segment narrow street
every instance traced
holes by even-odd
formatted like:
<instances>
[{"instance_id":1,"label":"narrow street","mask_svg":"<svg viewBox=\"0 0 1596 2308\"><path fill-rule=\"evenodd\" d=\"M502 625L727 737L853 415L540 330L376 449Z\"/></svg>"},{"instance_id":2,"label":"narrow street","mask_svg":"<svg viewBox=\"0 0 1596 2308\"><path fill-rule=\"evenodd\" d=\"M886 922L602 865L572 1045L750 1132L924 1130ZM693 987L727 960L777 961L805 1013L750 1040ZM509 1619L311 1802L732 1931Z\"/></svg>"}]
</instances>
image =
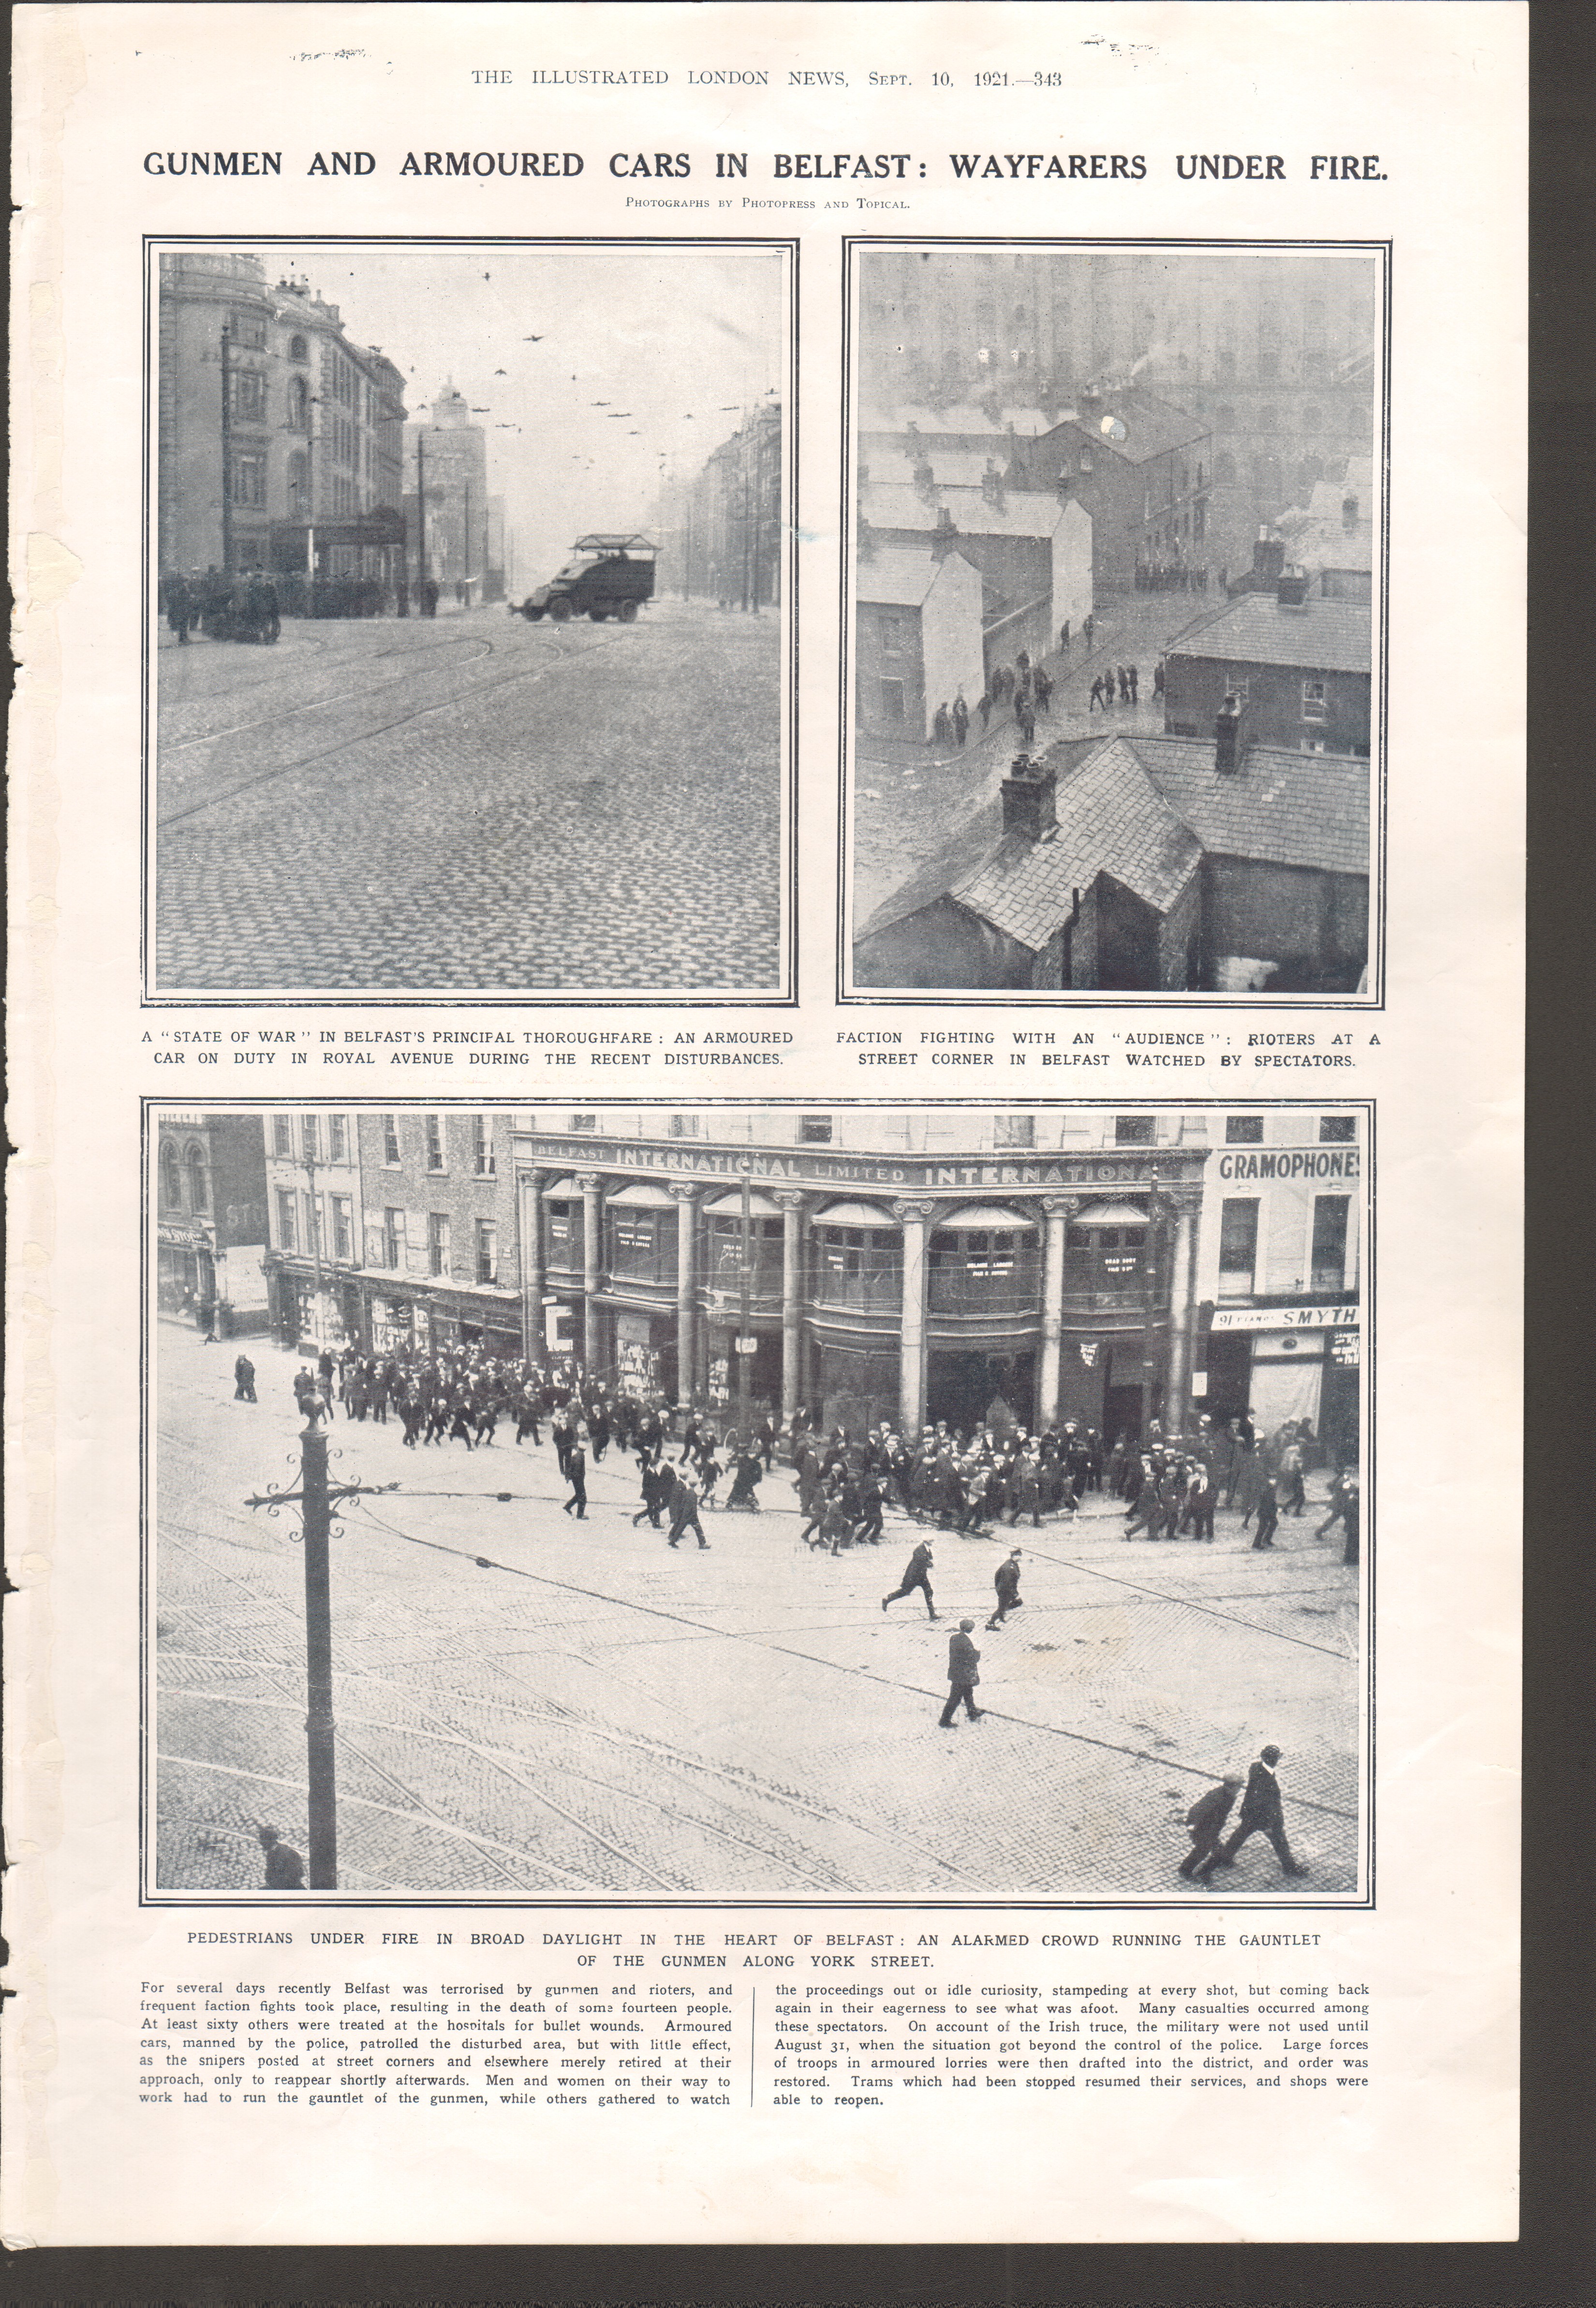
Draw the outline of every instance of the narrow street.
<instances>
[{"instance_id":1,"label":"narrow street","mask_svg":"<svg viewBox=\"0 0 1596 2308\"><path fill-rule=\"evenodd\" d=\"M774 991L780 986L783 861L779 614L725 615L707 605L660 599L631 624L530 624L499 606L437 619L287 621L274 647L159 637L154 839L155 990Z\"/></svg>"},{"instance_id":2,"label":"narrow street","mask_svg":"<svg viewBox=\"0 0 1596 2308\"><path fill-rule=\"evenodd\" d=\"M1077 1519L967 1537L934 1533L936 1625L916 1595L881 1609L921 1530L895 1511L881 1544L829 1555L802 1546L791 1473L777 1460L759 1514L707 1512L708 1554L633 1523L638 1470L613 1451L590 1473L588 1520L568 1519L552 1445L518 1447L504 1425L492 1448L405 1449L400 1427L336 1421L330 1436L331 1480L397 1486L345 1505L332 1537L332 1596L341 1890L502 1898L984 1899L1165 1899L1183 1893L1184 1811L1216 1777L1278 1742L1289 1834L1311 1873L1294 1891L1308 1898L1357 1889L1359 1574L1342 1566L1340 1532L1317 1542L1323 1480L1266 1555L1223 1513L1214 1545L1126 1543L1119 1503L1089 1497ZM252 1493L297 1487L294 1356L253 1339L259 1403L232 1400L234 1348L166 1319L157 1324L154 1566L156 1890L236 1891L261 1887L258 1821L305 1849L303 1574L296 1509L251 1510ZM948 1638L962 1615L976 1620L983 1720L940 1731ZM1225 1905L1283 1897L1274 1854L1255 1837L1223 1881ZM985 1633L996 1562L1021 1546L1025 1608L1001 1630Z\"/></svg>"},{"instance_id":3,"label":"narrow street","mask_svg":"<svg viewBox=\"0 0 1596 2308\"><path fill-rule=\"evenodd\" d=\"M855 930L982 804L994 798L1023 740L1010 708L994 714L986 731L971 700L973 711L965 748L894 741L872 731L856 736L854 788L854 922ZM1055 685L1049 713L1037 720L1033 751L1039 754L1060 740L1163 733L1163 701L1154 693L1154 666L1171 638L1225 598L1212 589L1207 594L1171 591L1109 595L1095 616L1092 643L1075 630L1068 654L1053 650L1043 661ZM1093 679L1121 664L1137 666L1138 703L1094 709L1090 694Z\"/></svg>"}]
</instances>

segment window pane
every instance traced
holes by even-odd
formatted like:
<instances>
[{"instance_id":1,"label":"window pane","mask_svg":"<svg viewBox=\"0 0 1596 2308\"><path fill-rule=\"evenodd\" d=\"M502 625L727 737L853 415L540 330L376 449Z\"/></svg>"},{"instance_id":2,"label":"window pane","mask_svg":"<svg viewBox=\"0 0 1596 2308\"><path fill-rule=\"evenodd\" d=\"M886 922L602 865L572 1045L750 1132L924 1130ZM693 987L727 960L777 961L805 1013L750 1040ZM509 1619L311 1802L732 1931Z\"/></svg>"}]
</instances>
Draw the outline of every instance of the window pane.
<instances>
[{"instance_id":1,"label":"window pane","mask_svg":"<svg viewBox=\"0 0 1596 2308\"><path fill-rule=\"evenodd\" d=\"M1226 1144L1257 1144L1263 1142L1264 1130L1263 1115L1231 1115L1226 1118L1225 1135Z\"/></svg>"}]
</instances>

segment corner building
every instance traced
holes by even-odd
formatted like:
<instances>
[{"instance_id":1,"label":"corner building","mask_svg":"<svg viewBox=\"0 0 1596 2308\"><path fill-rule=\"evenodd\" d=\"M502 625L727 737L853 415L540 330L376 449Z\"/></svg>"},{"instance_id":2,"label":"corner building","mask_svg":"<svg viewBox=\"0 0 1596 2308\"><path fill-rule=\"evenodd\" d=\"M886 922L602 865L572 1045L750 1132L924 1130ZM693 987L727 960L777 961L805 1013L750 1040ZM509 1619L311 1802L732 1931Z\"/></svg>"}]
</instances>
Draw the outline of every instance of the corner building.
<instances>
[{"instance_id":1,"label":"corner building","mask_svg":"<svg viewBox=\"0 0 1596 2308\"><path fill-rule=\"evenodd\" d=\"M1191 1405L1204 1176L1223 1120L1200 1109L997 1111L969 1107L791 1109L707 1107L678 1111L643 1107L523 1115L513 1134L518 1221L528 1302L545 1308L547 1341L566 1341L592 1371L722 1405L736 1395L738 1338L748 1350L751 1400L787 1416L802 1400L829 1427L1014 1419L1032 1428L1070 1417L1114 1432L1143 1432L1153 1417L1182 1423ZM747 1328L742 1279L745 1212L748 1244Z\"/></svg>"}]
</instances>

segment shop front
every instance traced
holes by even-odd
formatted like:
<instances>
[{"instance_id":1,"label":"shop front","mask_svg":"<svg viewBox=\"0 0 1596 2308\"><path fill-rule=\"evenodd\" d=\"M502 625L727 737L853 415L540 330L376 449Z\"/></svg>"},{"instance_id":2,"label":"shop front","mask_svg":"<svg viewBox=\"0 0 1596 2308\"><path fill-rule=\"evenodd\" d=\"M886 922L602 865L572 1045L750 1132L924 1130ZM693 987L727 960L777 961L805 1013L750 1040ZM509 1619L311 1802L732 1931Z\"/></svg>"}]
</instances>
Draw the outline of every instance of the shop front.
<instances>
[{"instance_id":1,"label":"shop front","mask_svg":"<svg viewBox=\"0 0 1596 2308\"><path fill-rule=\"evenodd\" d=\"M1330 1462L1343 1464L1358 1460L1360 1439L1360 1315L1357 1304L1283 1305L1212 1308L1206 1333L1206 1365L1195 1383L1199 1404L1216 1423L1248 1414L1261 1438L1274 1435L1286 1422L1308 1422Z\"/></svg>"}]
</instances>

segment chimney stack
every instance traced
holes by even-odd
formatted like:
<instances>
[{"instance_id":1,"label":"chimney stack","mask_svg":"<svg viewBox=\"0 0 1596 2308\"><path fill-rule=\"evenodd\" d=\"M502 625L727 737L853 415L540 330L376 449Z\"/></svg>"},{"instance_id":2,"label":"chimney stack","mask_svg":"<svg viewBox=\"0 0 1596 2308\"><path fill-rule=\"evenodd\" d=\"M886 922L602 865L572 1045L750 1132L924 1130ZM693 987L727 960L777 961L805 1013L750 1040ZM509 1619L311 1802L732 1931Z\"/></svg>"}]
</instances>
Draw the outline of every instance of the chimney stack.
<instances>
[{"instance_id":1,"label":"chimney stack","mask_svg":"<svg viewBox=\"0 0 1596 2308\"><path fill-rule=\"evenodd\" d=\"M1011 763L1010 771L1001 787L1004 835L1018 834L1034 843L1056 828L1056 771L1022 752Z\"/></svg>"},{"instance_id":2,"label":"chimney stack","mask_svg":"<svg viewBox=\"0 0 1596 2308\"><path fill-rule=\"evenodd\" d=\"M939 509L937 525L931 539L931 551L934 559L940 562L955 548L958 535L950 512L945 505Z\"/></svg>"},{"instance_id":3,"label":"chimney stack","mask_svg":"<svg viewBox=\"0 0 1596 2308\"><path fill-rule=\"evenodd\" d=\"M1277 581L1276 592L1278 607L1283 609L1305 612L1308 599L1309 578L1307 573L1300 568L1293 568L1281 573Z\"/></svg>"},{"instance_id":4,"label":"chimney stack","mask_svg":"<svg viewBox=\"0 0 1596 2308\"><path fill-rule=\"evenodd\" d=\"M1271 538L1261 532L1253 547L1253 576L1257 581L1252 590L1273 589L1277 583L1284 567L1285 549L1284 540Z\"/></svg>"},{"instance_id":5,"label":"chimney stack","mask_svg":"<svg viewBox=\"0 0 1596 2308\"><path fill-rule=\"evenodd\" d=\"M1215 770L1220 776L1238 774L1243 766L1246 748L1246 706L1233 692L1226 694L1215 720Z\"/></svg>"},{"instance_id":6,"label":"chimney stack","mask_svg":"<svg viewBox=\"0 0 1596 2308\"><path fill-rule=\"evenodd\" d=\"M1359 500L1355 495L1350 495L1343 499L1342 509L1343 530L1350 534L1357 527L1359 517Z\"/></svg>"}]
</instances>

